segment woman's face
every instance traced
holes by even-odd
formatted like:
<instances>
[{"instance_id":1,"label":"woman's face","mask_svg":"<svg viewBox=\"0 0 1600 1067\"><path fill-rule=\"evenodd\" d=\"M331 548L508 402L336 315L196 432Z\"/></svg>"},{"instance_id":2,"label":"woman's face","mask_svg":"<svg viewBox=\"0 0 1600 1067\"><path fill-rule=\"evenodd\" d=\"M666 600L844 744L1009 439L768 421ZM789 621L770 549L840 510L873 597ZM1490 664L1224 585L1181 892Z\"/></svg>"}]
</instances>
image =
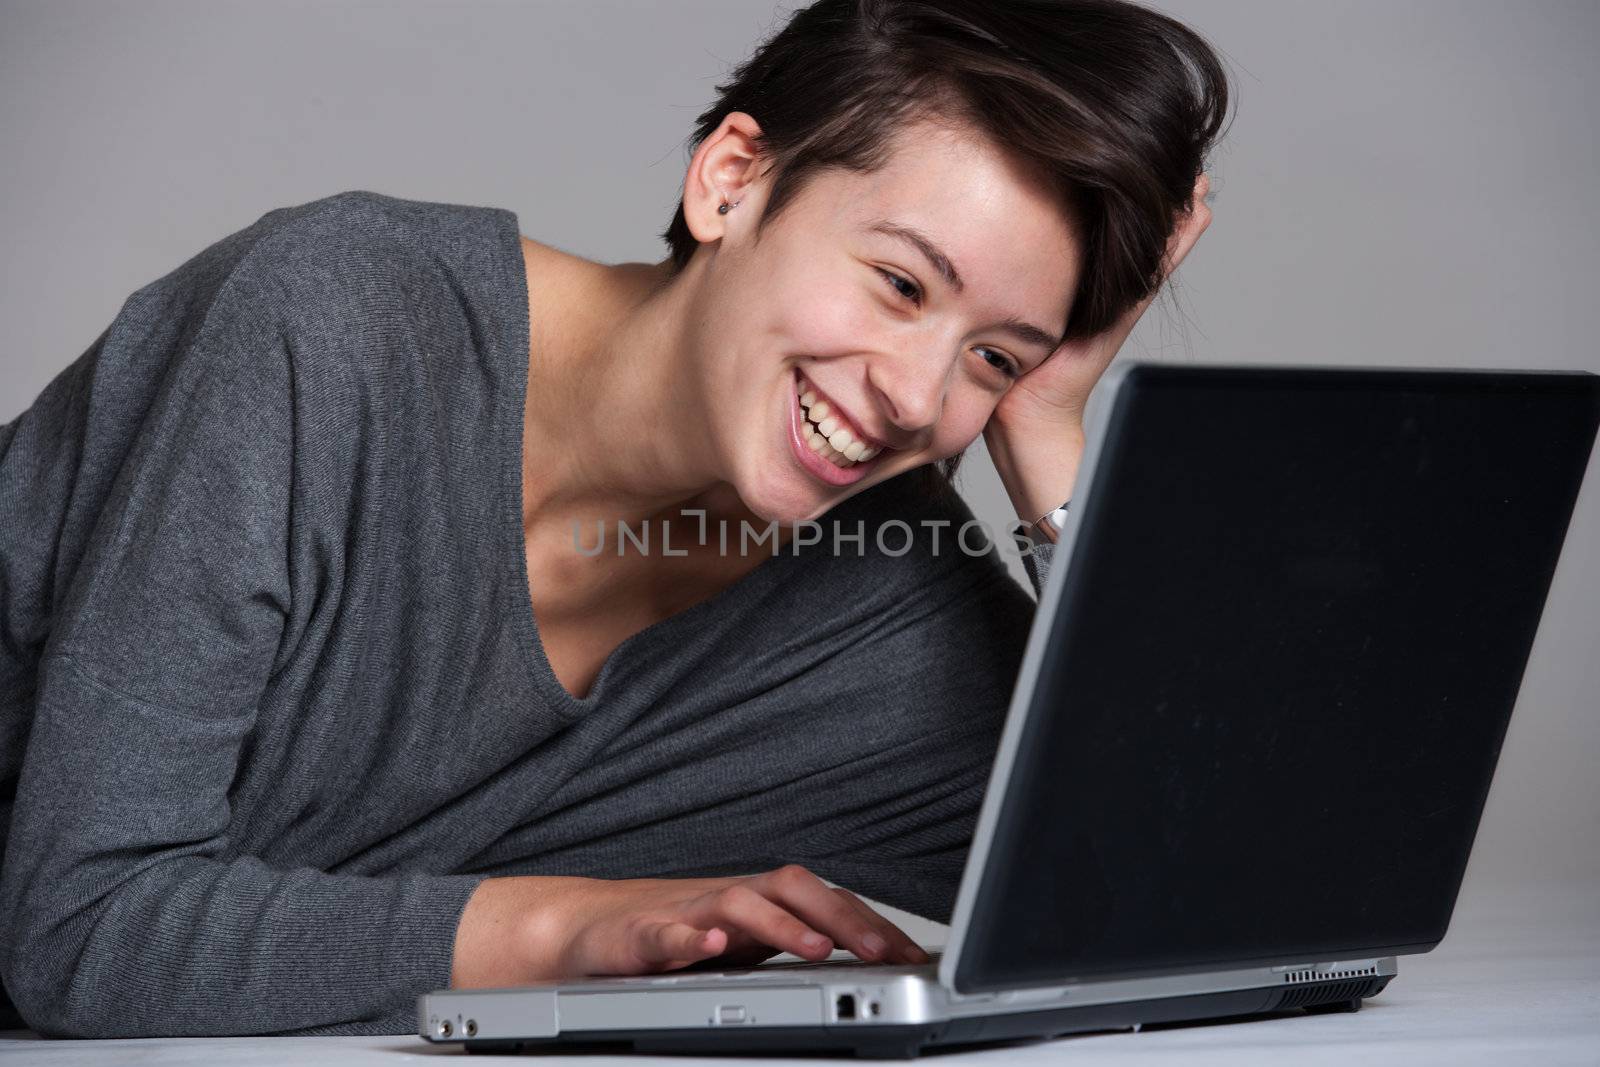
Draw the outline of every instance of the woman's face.
<instances>
[{"instance_id":1,"label":"woman's face","mask_svg":"<svg viewBox=\"0 0 1600 1067\"><path fill-rule=\"evenodd\" d=\"M761 518L787 523L816 518L848 496L906 470L959 453L973 442L1013 382L1050 356L1063 332L1077 282L1078 242L1068 219L1044 185L974 133L921 122L902 128L887 166L868 174L829 169L809 179L795 200L755 239L754 221L763 209L770 178L742 187L706 269L704 298L695 308L693 342L720 462L745 504Z\"/></svg>"}]
</instances>

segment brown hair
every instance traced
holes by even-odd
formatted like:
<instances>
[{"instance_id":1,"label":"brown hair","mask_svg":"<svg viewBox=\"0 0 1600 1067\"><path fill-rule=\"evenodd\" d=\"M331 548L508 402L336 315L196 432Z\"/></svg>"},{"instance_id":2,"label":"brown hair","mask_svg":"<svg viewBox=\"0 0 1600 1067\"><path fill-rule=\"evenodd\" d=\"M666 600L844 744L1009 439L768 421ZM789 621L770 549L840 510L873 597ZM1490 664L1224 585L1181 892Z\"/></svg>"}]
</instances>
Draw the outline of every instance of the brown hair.
<instances>
[{"instance_id":1,"label":"brown hair","mask_svg":"<svg viewBox=\"0 0 1600 1067\"><path fill-rule=\"evenodd\" d=\"M779 215L816 171L833 167L868 172L886 163L890 138L906 122L923 117L968 123L1047 179L1078 228L1084 259L1065 337L1078 340L1101 332L1158 286L1165 245L1224 124L1229 96L1228 78L1216 53L1197 33L1165 15L1123 0L821 0L798 11L717 89L717 100L699 116L689 143L692 152L734 110L748 113L762 126L758 144L776 178L756 233ZM664 236L676 271L688 263L696 248L680 204ZM960 456L939 465L945 480L954 475Z\"/></svg>"}]
</instances>

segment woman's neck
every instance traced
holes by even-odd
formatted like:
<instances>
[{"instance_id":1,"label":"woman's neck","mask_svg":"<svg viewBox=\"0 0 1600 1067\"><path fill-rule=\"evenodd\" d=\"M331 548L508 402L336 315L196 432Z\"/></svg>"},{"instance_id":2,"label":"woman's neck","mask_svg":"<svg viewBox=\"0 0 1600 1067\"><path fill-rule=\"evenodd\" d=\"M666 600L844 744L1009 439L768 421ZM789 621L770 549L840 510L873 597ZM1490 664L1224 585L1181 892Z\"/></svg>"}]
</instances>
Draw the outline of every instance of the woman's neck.
<instances>
[{"instance_id":1,"label":"woman's neck","mask_svg":"<svg viewBox=\"0 0 1600 1067\"><path fill-rule=\"evenodd\" d=\"M524 417L523 507L525 528L574 522L640 522L690 506L736 512L743 506L715 469L715 454L704 432L708 417L685 344L684 278L673 279L669 263L601 265L552 249L524 237L522 243L528 286L530 334L529 372Z\"/></svg>"}]
</instances>

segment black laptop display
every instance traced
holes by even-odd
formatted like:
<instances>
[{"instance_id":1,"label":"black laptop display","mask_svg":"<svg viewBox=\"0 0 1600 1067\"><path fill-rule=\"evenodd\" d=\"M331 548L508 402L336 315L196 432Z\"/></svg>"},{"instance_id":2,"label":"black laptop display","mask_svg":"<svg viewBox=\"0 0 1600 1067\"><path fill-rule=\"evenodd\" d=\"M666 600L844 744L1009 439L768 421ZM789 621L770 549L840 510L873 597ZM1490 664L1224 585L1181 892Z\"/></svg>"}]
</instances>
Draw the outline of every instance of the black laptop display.
<instances>
[{"instance_id":1,"label":"black laptop display","mask_svg":"<svg viewBox=\"0 0 1600 1067\"><path fill-rule=\"evenodd\" d=\"M1025 863L991 865L980 887L955 984L963 993L1152 969L1174 971L1329 954L1389 955L1427 951L1443 938L1596 431L1600 378L1586 374L1138 366L1121 388L1073 546L1025 734L1021 739L992 848L1027 856Z\"/></svg>"}]
</instances>

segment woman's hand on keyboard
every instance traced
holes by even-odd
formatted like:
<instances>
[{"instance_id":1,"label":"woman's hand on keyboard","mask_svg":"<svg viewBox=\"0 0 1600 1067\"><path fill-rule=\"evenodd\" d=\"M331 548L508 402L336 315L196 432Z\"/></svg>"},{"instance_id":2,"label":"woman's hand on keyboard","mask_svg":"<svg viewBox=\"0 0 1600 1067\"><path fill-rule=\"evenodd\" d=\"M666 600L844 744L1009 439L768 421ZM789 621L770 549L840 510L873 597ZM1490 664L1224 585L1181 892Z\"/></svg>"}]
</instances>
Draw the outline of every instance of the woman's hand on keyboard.
<instances>
[{"instance_id":1,"label":"woman's hand on keyboard","mask_svg":"<svg viewBox=\"0 0 1600 1067\"><path fill-rule=\"evenodd\" d=\"M831 887L802 866L792 864L769 872L742 877L611 880L541 876L487 879L469 901L458 929L452 987L517 984L563 977L640 974L679 969L714 957L731 967L752 965L785 950L812 961L826 958L837 944L869 962L924 963L929 958L905 933L847 890Z\"/></svg>"}]
</instances>

